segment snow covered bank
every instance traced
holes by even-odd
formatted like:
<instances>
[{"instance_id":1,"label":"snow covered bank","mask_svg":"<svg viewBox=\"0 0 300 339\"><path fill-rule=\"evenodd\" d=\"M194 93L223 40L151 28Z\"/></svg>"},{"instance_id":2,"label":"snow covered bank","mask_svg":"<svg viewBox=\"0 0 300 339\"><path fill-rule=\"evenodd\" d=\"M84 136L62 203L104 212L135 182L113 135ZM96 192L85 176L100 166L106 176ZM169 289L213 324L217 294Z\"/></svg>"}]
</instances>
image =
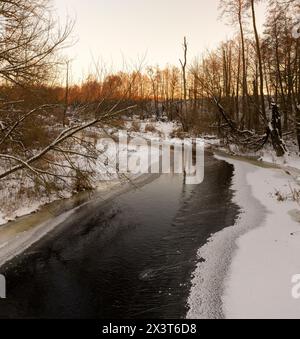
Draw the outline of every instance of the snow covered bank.
<instances>
[{"instance_id":1,"label":"snow covered bank","mask_svg":"<svg viewBox=\"0 0 300 339\"><path fill-rule=\"evenodd\" d=\"M198 254L199 262L193 275L192 288L188 302L190 309L186 318L195 319L207 319L224 318L222 296L224 291L223 284L227 274L233 255L237 249L236 239L257 225L262 221L264 213L264 209L255 198L251 196L251 188L247 182L246 178L249 173L255 171L255 167L243 162L235 162L235 173L232 188L235 192L234 197L234 203L242 207L241 205L249 205L247 211L242 209L241 214L232 227L227 228L212 236L208 243L199 250ZM224 160L218 156L217 159ZM248 223L247 220L253 221Z\"/></svg>"},{"instance_id":2,"label":"snow covered bank","mask_svg":"<svg viewBox=\"0 0 300 339\"><path fill-rule=\"evenodd\" d=\"M0 225L2 225L6 223L8 221L5 220L2 212L0 212Z\"/></svg>"},{"instance_id":3,"label":"snow covered bank","mask_svg":"<svg viewBox=\"0 0 300 339\"><path fill-rule=\"evenodd\" d=\"M258 159L260 161L274 165L278 166L285 169L290 169L294 168L300 171L300 162L299 149L295 140L293 139L287 139L286 144L288 151L283 157L277 157L275 152L272 146L268 144L262 149L256 152L252 152L241 150L239 146L232 144L226 146L228 147L219 147L220 150L233 155L238 156L254 158Z\"/></svg>"},{"instance_id":4,"label":"snow covered bank","mask_svg":"<svg viewBox=\"0 0 300 339\"><path fill-rule=\"evenodd\" d=\"M34 226L29 229L24 231L20 230L18 226L14 227L10 225L5 226L0 229L0 267L13 258L23 252L33 244L37 242L56 227L68 218L74 211L68 211L57 217L49 220L35 227Z\"/></svg>"},{"instance_id":5,"label":"snow covered bank","mask_svg":"<svg viewBox=\"0 0 300 339\"><path fill-rule=\"evenodd\" d=\"M300 301L292 298L292 276L300 273L300 211L298 203L291 199L291 191L299 188L292 178L281 170L258 167L245 162L217 157L234 165L235 171L233 186L235 193L234 201L241 207L241 215L234 225L214 235L206 245L199 250L198 257L202 259L194 273L193 286L189 300L190 309L187 318L300 318Z\"/></svg>"},{"instance_id":6,"label":"snow covered bank","mask_svg":"<svg viewBox=\"0 0 300 339\"><path fill-rule=\"evenodd\" d=\"M81 196L75 196L67 200L62 201L58 201L51 205L44 207L38 212L2 226L0 228L0 267L18 255L22 253L32 245L36 243L56 228L67 220L72 221L72 217L78 212L83 211L90 206L99 206L104 203L129 190L134 186L136 188L141 187L155 179L155 175L151 176L145 175L136 175L131 177L131 182L110 181L103 185L91 195L83 192Z\"/></svg>"},{"instance_id":7,"label":"snow covered bank","mask_svg":"<svg viewBox=\"0 0 300 339\"><path fill-rule=\"evenodd\" d=\"M237 244L238 249L233 259L225 284L225 290L223 298L225 317L230 318L300 318L300 301L292 298L292 277L300 272L300 213L299 204L289 199L292 189L299 189L289 176L279 170L258 168L252 173L248 174L247 179L252 191L253 196L264 206L267 212L263 221L258 228L246 234L238 239ZM247 208L249 204L245 203L243 207Z\"/></svg>"}]
</instances>

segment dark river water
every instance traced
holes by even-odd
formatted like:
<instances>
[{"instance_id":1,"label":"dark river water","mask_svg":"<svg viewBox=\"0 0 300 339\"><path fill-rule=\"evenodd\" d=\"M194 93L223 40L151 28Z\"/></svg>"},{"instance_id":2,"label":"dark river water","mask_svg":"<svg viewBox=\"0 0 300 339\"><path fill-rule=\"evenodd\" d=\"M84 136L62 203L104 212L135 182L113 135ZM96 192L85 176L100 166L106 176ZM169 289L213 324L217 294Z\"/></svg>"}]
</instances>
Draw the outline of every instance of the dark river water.
<instances>
[{"instance_id":1,"label":"dark river water","mask_svg":"<svg viewBox=\"0 0 300 339\"><path fill-rule=\"evenodd\" d=\"M238 207L232 203L232 185L233 167L226 162L220 161L207 154L205 161L205 179L203 183L195 186L185 185L182 175L162 175L151 179L141 187L132 189L106 202L102 202L80 209L53 232L1 269L7 280L7 300L0 300L0 318L95 318L99 319L118 318L184 318L187 312L187 300L191 286L191 277L197 263L197 250L206 243L211 234L233 224L238 214Z\"/></svg>"}]
</instances>

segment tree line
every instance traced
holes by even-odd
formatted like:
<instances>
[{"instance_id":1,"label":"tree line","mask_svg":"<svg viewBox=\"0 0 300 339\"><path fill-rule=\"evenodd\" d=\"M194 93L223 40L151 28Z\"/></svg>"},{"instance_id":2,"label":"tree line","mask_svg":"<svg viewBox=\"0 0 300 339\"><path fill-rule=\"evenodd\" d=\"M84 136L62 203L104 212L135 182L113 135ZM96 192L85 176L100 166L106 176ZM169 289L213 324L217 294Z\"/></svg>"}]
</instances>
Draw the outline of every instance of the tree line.
<instances>
[{"instance_id":1,"label":"tree line","mask_svg":"<svg viewBox=\"0 0 300 339\"><path fill-rule=\"evenodd\" d=\"M70 103L93 101L99 97L108 97L112 99L123 97L126 91L126 98L137 103L142 114L147 110L159 114L163 111L171 120L176 119L181 121L185 132L193 130L202 132L205 130L221 134L225 124L228 128L228 120L233 121L236 129L245 130L261 136L274 118L274 104L281 120L278 134L295 131L300 145L300 41L298 32L300 12L300 5L298 0L220 0L220 12L222 19L236 29L236 36L229 40L221 43L217 49L205 52L199 60L188 56L188 42L184 38L182 55L177 66L172 65L162 68L158 66L150 67L129 73L121 72L99 79L92 75L81 84L70 88L69 97ZM262 33L259 29L256 16L258 3L264 3L266 7L266 17ZM144 104L151 102L151 106ZM220 115L220 104L222 108ZM223 134L228 134L226 130Z\"/></svg>"},{"instance_id":2,"label":"tree line","mask_svg":"<svg viewBox=\"0 0 300 339\"><path fill-rule=\"evenodd\" d=\"M96 125L102 126L120 119L120 114L138 114L143 118L155 116L158 120L162 116L181 122L183 131L190 134L214 133L232 142L254 150L262 148L270 139L279 157L287 151L283 140L286 134L295 132L300 146L300 38L298 33L300 9L299 0L220 0L220 13L222 18L236 30L236 34L232 39L223 42L214 50L208 51L197 59L190 57L188 40L184 38L182 46L182 55L178 56L178 65L137 67L139 69L108 74L99 67L80 84L72 85L69 80L70 62L63 57L63 50L73 43L72 38L73 21L69 20L64 26L60 24L48 0L5 0L0 2L0 18L5 18L0 33L0 156L3 166L0 178L4 178L17 171L23 170L42 180L58 177L63 180L60 165L54 160L58 157L66 160L70 169L78 175L81 171L69 155L84 156L81 146L85 145L87 158L95 158L93 147L79 136L80 132ZM257 3L264 3L266 7L266 18L262 33L257 24ZM58 84L63 78L63 86Z\"/></svg>"}]
</instances>

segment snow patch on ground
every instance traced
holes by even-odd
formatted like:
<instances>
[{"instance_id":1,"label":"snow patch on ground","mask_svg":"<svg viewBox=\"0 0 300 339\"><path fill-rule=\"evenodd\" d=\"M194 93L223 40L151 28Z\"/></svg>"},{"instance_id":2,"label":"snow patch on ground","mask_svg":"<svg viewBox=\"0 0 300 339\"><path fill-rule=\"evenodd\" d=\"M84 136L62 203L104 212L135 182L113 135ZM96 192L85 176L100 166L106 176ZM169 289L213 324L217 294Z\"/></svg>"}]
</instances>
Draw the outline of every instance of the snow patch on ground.
<instances>
[{"instance_id":1,"label":"snow patch on ground","mask_svg":"<svg viewBox=\"0 0 300 339\"><path fill-rule=\"evenodd\" d=\"M1 228L0 261L0 267L13 258L23 252L28 248L34 243L37 242L56 227L67 219L77 209L73 209L73 210L66 212L59 216L40 224L40 225L29 230L22 232L16 232L16 230L10 228L10 225L4 226Z\"/></svg>"},{"instance_id":2,"label":"snow patch on ground","mask_svg":"<svg viewBox=\"0 0 300 339\"><path fill-rule=\"evenodd\" d=\"M200 261L194 273L193 285L189 299L190 309L187 318L300 318L300 301L292 298L292 276L300 273L300 211L298 203L291 198L291 190L299 190L298 184L289 176L281 170L261 168L241 161L218 157L234 165L235 171L232 187L235 191L234 201L241 207L241 213L234 226L227 228L213 236L207 244L199 250L198 256Z\"/></svg>"},{"instance_id":3,"label":"snow patch on ground","mask_svg":"<svg viewBox=\"0 0 300 339\"><path fill-rule=\"evenodd\" d=\"M287 154L283 157L277 157L274 151L269 150L265 150L262 155L261 158L262 161L278 165L284 167L292 167L300 170L300 157L298 154L292 153Z\"/></svg>"},{"instance_id":4,"label":"snow patch on ground","mask_svg":"<svg viewBox=\"0 0 300 339\"><path fill-rule=\"evenodd\" d=\"M172 133L176 130L180 128L180 125L176 122L171 122L153 121L153 119L141 120L137 119L133 121L127 121L125 125L127 131L129 131L131 136L136 137L145 137L150 139L153 138L160 138L164 140L172 138ZM139 130L132 130L137 128Z\"/></svg>"},{"instance_id":5,"label":"snow patch on ground","mask_svg":"<svg viewBox=\"0 0 300 339\"><path fill-rule=\"evenodd\" d=\"M287 175L278 170L258 168L255 172L248 174L247 180L252 189L252 194L267 210L264 220L260 227L246 234L238 239L237 244L238 249L233 259L228 276L225 283L225 292L223 297L225 317L230 318L276 318L300 318L300 301L292 298L292 277L300 272L300 211L298 203L289 199L279 202L276 198L275 191L279 191L282 196L289 196L291 189L300 189Z\"/></svg>"},{"instance_id":6,"label":"snow patch on ground","mask_svg":"<svg viewBox=\"0 0 300 339\"><path fill-rule=\"evenodd\" d=\"M56 194L46 194L48 193L36 187L34 182L25 176L21 172L14 176L5 180L0 183L0 198L1 202L0 211L0 225L6 224L8 222L37 211L43 206L59 199L68 198L72 195L67 189L62 189Z\"/></svg>"},{"instance_id":7,"label":"snow patch on ground","mask_svg":"<svg viewBox=\"0 0 300 339\"><path fill-rule=\"evenodd\" d=\"M240 149L240 147L234 144L227 145L228 148L219 148L227 153L228 149L232 154L241 156L245 156L249 157L256 158L261 161L272 164L273 165L277 165L283 168L291 167L300 170L300 161L299 148L297 144L293 138L285 140L288 152L282 157L277 157L272 145L268 144L262 149L256 152L251 152Z\"/></svg>"},{"instance_id":8,"label":"snow patch on ground","mask_svg":"<svg viewBox=\"0 0 300 339\"><path fill-rule=\"evenodd\" d=\"M4 216L2 212L0 212L0 225L2 225L6 223L7 222L4 218Z\"/></svg>"}]
</instances>

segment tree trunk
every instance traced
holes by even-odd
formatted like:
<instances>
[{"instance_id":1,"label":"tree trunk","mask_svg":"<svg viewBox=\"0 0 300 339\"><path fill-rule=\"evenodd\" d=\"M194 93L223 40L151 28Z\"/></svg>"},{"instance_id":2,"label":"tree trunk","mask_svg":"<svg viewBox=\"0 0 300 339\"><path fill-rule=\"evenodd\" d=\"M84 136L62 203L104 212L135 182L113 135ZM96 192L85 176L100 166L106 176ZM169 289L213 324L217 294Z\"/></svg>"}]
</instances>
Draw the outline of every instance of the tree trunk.
<instances>
[{"instance_id":1,"label":"tree trunk","mask_svg":"<svg viewBox=\"0 0 300 339\"><path fill-rule=\"evenodd\" d=\"M286 147L282 139L282 126L280 113L276 104L272 104L272 119L271 123L269 127L271 138L274 150L275 150L278 157L282 157L287 152Z\"/></svg>"},{"instance_id":2,"label":"tree trunk","mask_svg":"<svg viewBox=\"0 0 300 339\"><path fill-rule=\"evenodd\" d=\"M184 50L184 58L183 62L181 59L180 62L182 67L183 87L183 108L181 114L182 116L183 128L185 132L188 132L189 128L188 115L187 94L187 78L186 74L187 60L187 53L188 49L186 37L184 37L184 42L183 46Z\"/></svg>"},{"instance_id":3,"label":"tree trunk","mask_svg":"<svg viewBox=\"0 0 300 339\"><path fill-rule=\"evenodd\" d=\"M243 80L242 98L243 116L244 118L246 115L246 120L248 120L249 113L248 96L247 72L246 64L245 49L245 42L243 25L242 20L242 10L240 7L239 16L239 22L242 50L242 66L243 70L242 74Z\"/></svg>"},{"instance_id":4,"label":"tree trunk","mask_svg":"<svg viewBox=\"0 0 300 339\"><path fill-rule=\"evenodd\" d=\"M262 112L264 117L266 117L266 112L264 96L264 84L263 69L261 52L260 43L259 37L257 29L256 20L255 7L254 0L251 0L252 17L253 21L253 25L255 36L257 52L258 61L259 65L260 83L261 106Z\"/></svg>"}]
</instances>

